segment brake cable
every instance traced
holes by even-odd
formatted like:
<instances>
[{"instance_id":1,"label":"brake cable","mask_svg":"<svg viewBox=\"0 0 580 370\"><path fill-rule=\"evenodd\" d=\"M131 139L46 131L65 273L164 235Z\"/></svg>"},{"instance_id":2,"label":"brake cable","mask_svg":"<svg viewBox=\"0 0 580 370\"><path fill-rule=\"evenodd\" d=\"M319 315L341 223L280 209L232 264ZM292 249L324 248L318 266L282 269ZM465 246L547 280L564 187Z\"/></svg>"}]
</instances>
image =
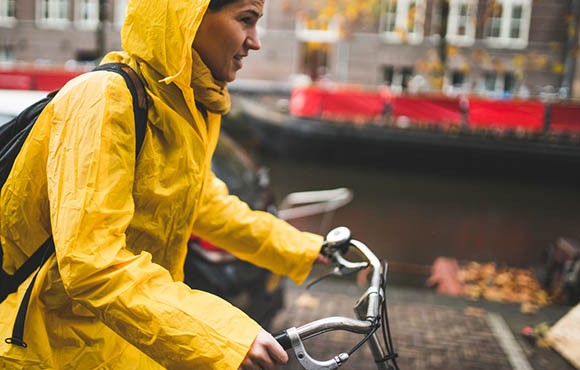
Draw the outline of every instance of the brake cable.
<instances>
[{"instance_id":1,"label":"brake cable","mask_svg":"<svg viewBox=\"0 0 580 370\"><path fill-rule=\"evenodd\" d=\"M365 343L369 340L372 335L377 331L380 325L377 319L375 318L372 323L373 327L371 331L357 344L348 352L349 357Z\"/></svg>"},{"instance_id":2,"label":"brake cable","mask_svg":"<svg viewBox=\"0 0 580 370\"><path fill-rule=\"evenodd\" d=\"M383 339L385 343L385 347L387 354L383 359L375 361L378 362L386 362L389 366L390 369L400 370L399 369L396 359L399 355L394 351L393 342L391 336L390 327L388 317L386 294L387 282L386 278L388 269L388 265L385 260L384 265L384 273L381 277L382 280L381 285L383 289L384 298L382 304L381 310L382 316L381 318ZM389 365L389 361L391 361L393 366Z\"/></svg>"},{"instance_id":3,"label":"brake cable","mask_svg":"<svg viewBox=\"0 0 580 370\"><path fill-rule=\"evenodd\" d=\"M390 327L388 317L386 298L386 278L388 265L385 261L384 265L385 267L384 275L381 276L381 286L383 289L384 298L381 304L381 318L374 318L372 322L373 327L360 342L353 347L348 353L349 357L356 351L374 335L378 328L382 327L383 338L387 354L383 359L374 361L377 363L386 362L390 369L399 370L399 368L396 359L398 355L394 350L393 344L390 331ZM393 367L388 363L392 362Z\"/></svg>"}]
</instances>

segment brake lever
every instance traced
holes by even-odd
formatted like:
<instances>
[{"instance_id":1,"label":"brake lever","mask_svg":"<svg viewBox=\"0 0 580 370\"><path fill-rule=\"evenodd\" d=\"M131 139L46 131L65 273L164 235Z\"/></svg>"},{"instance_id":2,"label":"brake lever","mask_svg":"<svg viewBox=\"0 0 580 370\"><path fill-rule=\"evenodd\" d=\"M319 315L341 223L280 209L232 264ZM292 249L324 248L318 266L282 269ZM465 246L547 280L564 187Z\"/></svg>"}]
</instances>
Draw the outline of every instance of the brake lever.
<instances>
[{"instance_id":1,"label":"brake lever","mask_svg":"<svg viewBox=\"0 0 580 370\"><path fill-rule=\"evenodd\" d=\"M364 261L362 262L353 262L346 260L340 253L336 253L332 256L337 262L340 265L338 266L341 271L341 276L347 275L352 273L357 272L368 267L369 263Z\"/></svg>"},{"instance_id":2,"label":"brake lever","mask_svg":"<svg viewBox=\"0 0 580 370\"><path fill-rule=\"evenodd\" d=\"M337 276L341 276L339 267L337 266L332 270L321 275L317 277L312 281L307 284L306 289L309 289L316 284L325 279L329 277L334 275Z\"/></svg>"},{"instance_id":3,"label":"brake lever","mask_svg":"<svg viewBox=\"0 0 580 370\"><path fill-rule=\"evenodd\" d=\"M307 289L332 275L339 276L345 276L361 270L369 266L368 262L351 262L342 257L342 253L346 253L350 245L351 237L351 233L349 229L345 227L337 227L329 232L322 246L321 253L327 256L337 265L333 270L322 275L316 278L306 286Z\"/></svg>"},{"instance_id":4,"label":"brake lever","mask_svg":"<svg viewBox=\"0 0 580 370\"><path fill-rule=\"evenodd\" d=\"M316 278L311 282L307 284L306 289L310 288L314 285L327 278L331 276L345 276L359 271L369 266L368 262L351 262L343 258L337 251L332 254L332 260L339 264L333 268L335 269L323 274Z\"/></svg>"}]
</instances>

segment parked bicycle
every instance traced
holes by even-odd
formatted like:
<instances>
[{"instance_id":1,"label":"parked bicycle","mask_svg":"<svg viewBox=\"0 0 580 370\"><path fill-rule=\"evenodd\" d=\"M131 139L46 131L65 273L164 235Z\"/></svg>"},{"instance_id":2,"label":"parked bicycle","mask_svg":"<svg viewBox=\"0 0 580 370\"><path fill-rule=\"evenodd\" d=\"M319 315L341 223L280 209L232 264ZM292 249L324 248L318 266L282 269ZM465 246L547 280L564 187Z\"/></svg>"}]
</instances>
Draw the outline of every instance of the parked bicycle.
<instances>
[{"instance_id":1,"label":"parked bicycle","mask_svg":"<svg viewBox=\"0 0 580 370\"><path fill-rule=\"evenodd\" d=\"M334 268L330 273L326 274L309 284L311 286L328 276L334 275L341 276L352 274L368 267L371 268L369 287L354 305L354 310L358 319L343 317L327 317L306 324L297 328L292 327L274 336L285 350L293 349L298 361L303 368L309 370L329 370L336 369L345 363L355 351L359 349L363 344L368 343L378 370L398 370L397 359L397 354L394 350L389 325L386 297L387 263L382 263L366 245L359 241L352 239L350 230L345 227L339 227L328 233L322 251L329 256ZM318 335L335 330L343 330L364 335L363 339L348 352L341 353L326 361L317 360L311 357L305 349L303 341ZM353 262L348 260L343 256L351 249L357 252L365 260L361 262ZM379 328L382 334L382 342L379 333Z\"/></svg>"}]
</instances>

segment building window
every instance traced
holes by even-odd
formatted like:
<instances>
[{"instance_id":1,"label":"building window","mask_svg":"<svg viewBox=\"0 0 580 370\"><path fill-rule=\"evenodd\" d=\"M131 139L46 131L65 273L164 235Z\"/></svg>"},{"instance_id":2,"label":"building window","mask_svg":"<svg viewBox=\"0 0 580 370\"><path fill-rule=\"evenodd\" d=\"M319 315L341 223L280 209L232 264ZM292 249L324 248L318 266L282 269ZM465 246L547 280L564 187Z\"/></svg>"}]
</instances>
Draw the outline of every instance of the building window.
<instances>
[{"instance_id":1,"label":"building window","mask_svg":"<svg viewBox=\"0 0 580 370\"><path fill-rule=\"evenodd\" d=\"M496 87L498 84L497 77L497 73L493 72L486 72L483 77L484 81L484 88L485 92L492 93L496 92Z\"/></svg>"},{"instance_id":2,"label":"building window","mask_svg":"<svg viewBox=\"0 0 580 370\"><path fill-rule=\"evenodd\" d=\"M383 15L384 19L383 18L384 26L383 31L389 33L394 33L396 29L397 7L397 1L387 1L385 7Z\"/></svg>"},{"instance_id":3,"label":"building window","mask_svg":"<svg viewBox=\"0 0 580 370\"><path fill-rule=\"evenodd\" d=\"M521 33L523 25L523 5L517 5L512 8L512 16L510 20L510 39L521 39Z\"/></svg>"},{"instance_id":4,"label":"building window","mask_svg":"<svg viewBox=\"0 0 580 370\"><path fill-rule=\"evenodd\" d=\"M37 0L36 15L38 25L43 28L51 28L62 29L67 27L69 23L69 19L68 15L69 9L69 0Z\"/></svg>"},{"instance_id":5,"label":"building window","mask_svg":"<svg viewBox=\"0 0 580 370\"><path fill-rule=\"evenodd\" d=\"M511 72L500 73L492 71L488 71L483 74L483 91L485 94L499 96L507 96L511 95L515 92L516 86L516 80L514 74Z\"/></svg>"},{"instance_id":6,"label":"building window","mask_svg":"<svg viewBox=\"0 0 580 370\"><path fill-rule=\"evenodd\" d=\"M75 12L76 26L81 29L86 29L93 30L98 27L99 19L99 0L77 0L75 6Z\"/></svg>"},{"instance_id":7,"label":"building window","mask_svg":"<svg viewBox=\"0 0 580 370\"><path fill-rule=\"evenodd\" d=\"M516 88L516 79L514 74L510 72L504 73L503 80L504 83L503 88L504 94L506 93L511 95L515 92Z\"/></svg>"},{"instance_id":8,"label":"building window","mask_svg":"<svg viewBox=\"0 0 580 370\"><path fill-rule=\"evenodd\" d=\"M332 45L327 43L303 42L300 45L300 61L299 68L300 72L310 77L311 81L317 81L323 78L327 77L329 68L329 53Z\"/></svg>"},{"instance_id":9,"label":"building window","mask_svg":"<svg viewBox=\"0 0 580 370\"><path fill-rule=\"evenodd\" d=\"M403 92L407 90L409 86L409 82L413 76L414 71L412 67L396 67L390 65L386 66L383 66L382 70L383 80L383 84L389 86L393 92L398 93Z\"/></svg>"},{"instance_id":10,"label":"building window","mask_svg":"<svg viewBox=\"0 0 580 370\"><path fill-rule=\"evenodd\" d=\"M451 75L451 85L453 88L460 89L464 87L465 83L465 73L461 71L453 71Z\"/></svg>"},{"instance_id":11,"label":"building window","mask_svg":"<svg viewBox=\"0 0 580 370\"><path fill-rule=\"evenodd\" d=\"M503 4L493 3L492 8L489 19L489 24L487 36L489 38L499 38L501 35L501 29L503 13Z\"/></svg>"},{"instance_id":12,"label":"building window","mask_svg":"<svg viewBox=\"0 0 580 370\"><path fill-rule=\"evenodd\" d=\"M467 93L470 89L470 85L468 80L468 76L466 72L462 70L452 70L445 74L444 83L444 92L449 95L456 95L459 93Z\"/></svg>"},{"instance_id":13,"label":"building window","mask_svg":"<svg viewBox=\"0 0 580 370\"><path fill-rule=\"evenodd\" d=\"M0 0L0 26L4 26L11 27L16 23L15 12L15 4L16 0Z\"/></svg>"},{"instance_id":14,"label":"building window","mask_svg":"<svg viewBox=\"0 0 580 370\"><path fill-rule=\"evenodd\" d=\"M417 5L417 1L413 0L414 1L410 1L405 5L405 9L407 13L406 20L406 28L408 33L410 34L414 34L416 33L418 29L417 25L418 21L417 17L418 11Z\"/></svg>"},{"instance_id":15,"label":"building window","mask_svg":"<svg viewBox=\"0 0 580 370\"><path fill-rule=\"evenodd\" d=\"M0 64L9 63L14 62L14 58L13 47L11 46L0 46Z\"/></svg>"},{"instance_id":16,"label":"building window","mask_svg":"<svg viewBox=\"0 0 580 370\"><path fill-rule=\"evenodd\" d=\"M477 0L451 0L449 11L447 33L447 40L452 44L464 46L468 46L473 44L475 36L475 15L477 7Z\"/></svg>"},{"instance_id":17,"label":"building window","mask_svg":"<svg viewBox=\"0 0 580 370\"><path fill-rule=\"evenodd\" d=\"M387 66L383 67L383 84L390 86L393 84L394 76L394 67L392 66Z\"/></svg>"},{"instance_id":18,"label":"building window","mask_svg":"<svg viewBox=\"0 0 580 370\"><path fill-rule=\"evenodd\" d=\"M486 35L486 40L490 47L507 48L524 48L527 46L532 4L531 0L495 0L490 4Z\"/></svg>"},{"instance_id":19,"label":"building window","mask_svg":"<svg viewBox=\"0 0 580 370\"><path fill-rule=\"evenodd\" d=\"M425 4L424 0L382 0L382 7L380 23L380 31L386 40L392 42L399 42L420 43L423 38L423 28L425 9Z\"/></svg>"}]
</instances>

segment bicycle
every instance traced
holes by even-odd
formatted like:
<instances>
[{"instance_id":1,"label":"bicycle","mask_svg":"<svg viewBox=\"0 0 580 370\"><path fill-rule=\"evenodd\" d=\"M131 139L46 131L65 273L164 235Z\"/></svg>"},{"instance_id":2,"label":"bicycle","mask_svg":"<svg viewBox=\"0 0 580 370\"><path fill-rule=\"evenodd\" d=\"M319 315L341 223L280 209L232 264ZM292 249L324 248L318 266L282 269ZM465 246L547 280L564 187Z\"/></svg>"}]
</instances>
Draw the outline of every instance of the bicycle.
<instances>
[{"instance_id":1,"label":"bicycle","mask_svg":"<svg viewBox=\"0 0 580 370\"><path fill-rule=\"evenodd\" d=\"M275 335L275 339L280 343L285 350L293 349L300 365L307 370L333 370L343 365L355 351L359 349L364 343L368 343L378 370L398 370L397 355L394 350L388 320L388 316L385 292L386 287L388 263L382 264L373 252L362 242L352 239L350 230L345 227L338 227L329 232L323 245L323 253L327 255L335 266L333 270L310 283L308 288L325 278L332 275L342 276L352 274L368 267L372 269L369 287L354 305L354 310L358 320L345 317L327 317L306 324L302 326L289 328ZM342 330L365 335L365 337L349 351L341 353L326 361L316 360L309 355L304 346L303 340L335 330ZM358 252L366 261L354 262L347 260L344 256L351 248ZM381 327L384 347L377 332Z\"/></svg>"}]
</instances>

